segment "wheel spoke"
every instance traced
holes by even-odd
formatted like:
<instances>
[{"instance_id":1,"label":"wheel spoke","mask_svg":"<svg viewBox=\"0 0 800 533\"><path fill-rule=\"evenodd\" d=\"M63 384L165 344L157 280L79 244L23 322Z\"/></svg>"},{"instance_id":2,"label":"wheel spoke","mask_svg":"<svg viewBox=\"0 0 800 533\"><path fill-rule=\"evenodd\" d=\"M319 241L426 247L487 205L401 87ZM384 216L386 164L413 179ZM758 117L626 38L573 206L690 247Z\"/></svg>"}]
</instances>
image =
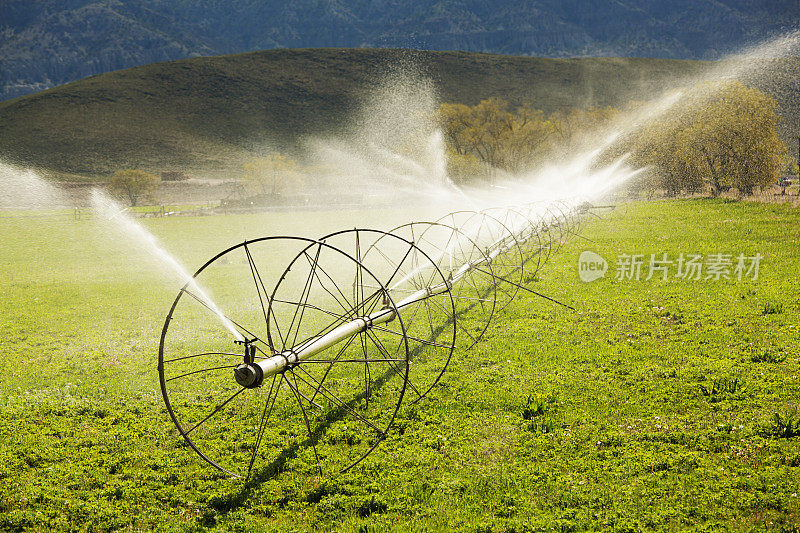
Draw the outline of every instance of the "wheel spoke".
<instances>
[{"instance_id":1,"label":"wheel spoke","mask_svg":"<svg viewBox=\"0 0 800 533\"><path fill-rule=\"evenodd\" d=\"M450 346L426 340L406 334L406 338L415 342L429 346L430 346L448 349L450 348ZM396 335L402 338L403 334L390 329L379 326L373 326L372 329L374 329ZM403 360L397 359L395 361L401 361Z\"/></svg>"},{"instance_id":2,"label":"wheel spoke","mask_svg":"<svg viewBox=\"0 0 800 533\"><path fill-rule=\"evenodd\" d=\"M239 390L227 399L221 404L216 407L212 412L191 428L184 433L188 435L216 414L221 410L231 401L235 398L245 390L245 388L240 388Z\"/></svg>"},{"instance_id":3,"label":"wheel spoke","mask_svg":"<svg viewBox=\"0 0 800 533\"><path fill-rule=\"evenodd\" d=\"M350 320L357 318L358 314L357 309L353 308L350 313L350 316L344 316L341 320L327 325L321 330L312 335L305 338L300 342L289 348L293 348L297 346L304 346L311 342L313 339L317 339L332 330ZM368 300L373 301L372 306L369 311L366 311L362 314L367 315L371 313L378 304L377 297L378 293L371 295ZM363 302L359 307L363 306L367 302Z\"/></svg>"},{"instance_id":4,"label":"wheel spoke","mask_svg":"<svg viewBox=\"0 0 800 533\"><path fill-rule=\"evenodd\" d=\"M300 370L312 381L317 384L321 394L333 402L340 408L344 410L352 416L371 428L379 432L381 431L373 424L361 415L346 405L347 404L321 383L316 381L317 380L301 367L295 367ZM294 375L309 386L313 386L312 384L302 377L294 373Z\"/></svg>"},{"instance_id":5,"label":"wheel spoke","mask_svg":"<svg viewBox=\"0 0 800 533\"><path fill-rule=\"evenodd\" d=\"M165 380L165 382L168 382L185 377L196 374L218 370L235 368L238 365L227 365L225 366L213 367L196 370L189 372L176 376L171 377Z\"/></svg>"},{"instance_id":6,"label":"wheel spoke","mask_svg":"<svg viewBox=\"0 0 800 533\"><path fill-rule=\"evenodd\" d=\"M296 376L294 372L289 371L295 381L294 386L288 379L287 382L291 390L293 391L300 407L305 425L307 429L309 441L313 449L320 475L321 477L323 474L322 467L314 440L314 436L310 426L307 414L304 405L300 398L300 394L297 388L296 380Z\"/></svg>"},{"instance_id":7,"label":"wheel spoke","mask_svg":"<svg viewBox=\"0 0 800 533\"><path fill-rule=\"evenodd\" d=\"M268 327L267 311L262 298L261 289L264 289L264 296L267 297L267 292L263 285L263 282L248 247L246 243L244 245L244 249L253 278L254 283L258 297L265 321L265 327ZM261 284L261 288L259 288L259 283Z\"/></svg>"},{"instance_id":8,"label":"wheel spoke","mask_svg":"<svg viewBox=\"0 0 800 533\"><path fill-rule=\"evenodd\" d=\"M318 245L315 257L312 262L305 249L303 255L311 262L311 270L303 288L300 300L301 300L301 305L295 307L295 311L288 329L287 338L291 333L299 314L300 319L299 322L302 322L302 318L305 312L304 304L306 304L310 295L316 270L319 263L318 261L322 248L322 244ZM298 326L293 335L292 346L295 346L300 327L298 322ZM283 347L284 351L288 347L285 342Z\"/></svg>"},{"instance_id":9,"label":"wheel spoke","mask_svg":"<svg viewBox=\"0 0 800 533\"><path fill-rule=\"evenodd\" d=\"M376 337L368 331L366 331L368 337L380 352L386 355L385 361L392 362L392 366L395 371L402 375L404 373L401 368L400 368L391 361L395 361L394 360L386 349L377 337ZM423 396L418 390L409 377L407 376L406 384L412 388L419 396Z\"/></svg>"},{"instance_id":10,"label":"wheel spoke","mask_svg":"<svg viewBox=\"0 0 800 533\"><path fill-rule=\"evenodd\" d=\"M351 336L345 343L343 347L339 351L327 368L324 373L320 381L320 387L322 382L324 382L332 368L335 363L353 342L355 340L355 336ZM314 400L319 393L319 387L311 397L312 401ZM312 361L310 359L305 361Z\"/></svg>"},{"instance_id":11,"label":"wheel spoke","mask_svg":"<svg viewBox=\"0 0 800 533\"><path fill-rule=\"evenodd\" d=\"M193 358L212 355L231 356L241 358L244 356L240 353L241 354L222 352L205 352L202 353L185 356L175 358L162 361L164 364ZM263 359L265 357L258 357Z\"/></svg>"},{"instance_id":12,"label":"wheel spoke","mask_svg":"<svg viewBox=\"0 0 800 533\"><path fill-rule=\"evenodd\" d=\"M247 476L248 480L252 470L267 424L268 420L270 416L281 385L284 378L283 374L280 374L280 380L276 389L275 382L278 377L277 373L273 377L262 414L258 430L256 441L250 460L248 467ZM272 398L273 390L275 391L275 396Z\"/></svg>"}]
</instances>

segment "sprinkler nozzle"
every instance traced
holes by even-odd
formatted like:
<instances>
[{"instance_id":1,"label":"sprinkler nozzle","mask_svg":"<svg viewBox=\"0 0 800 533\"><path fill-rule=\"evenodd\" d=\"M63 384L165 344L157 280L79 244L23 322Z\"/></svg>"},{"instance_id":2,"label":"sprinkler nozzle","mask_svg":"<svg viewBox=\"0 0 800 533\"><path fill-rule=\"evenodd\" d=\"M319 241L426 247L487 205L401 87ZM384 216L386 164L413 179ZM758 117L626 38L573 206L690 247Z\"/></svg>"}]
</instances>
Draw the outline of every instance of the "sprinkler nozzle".
<instances>
[{"instance_id":1,"label":"sprinkler nozzle","mask_svg":"<svg viewBox=\"0 0 800 533\"><path fill-rule=\"evenodd\" d=\"M254 388L259 386L263 379L263 372L262 368L254 363L256 348L253 343L258 339L250 340L246 338L241 341L233 341L237 344L243 345L244 350L243 359L243 363L237 366L234 370L234 376L238 384L247 388Z\"/></svg>"}]
</instances>

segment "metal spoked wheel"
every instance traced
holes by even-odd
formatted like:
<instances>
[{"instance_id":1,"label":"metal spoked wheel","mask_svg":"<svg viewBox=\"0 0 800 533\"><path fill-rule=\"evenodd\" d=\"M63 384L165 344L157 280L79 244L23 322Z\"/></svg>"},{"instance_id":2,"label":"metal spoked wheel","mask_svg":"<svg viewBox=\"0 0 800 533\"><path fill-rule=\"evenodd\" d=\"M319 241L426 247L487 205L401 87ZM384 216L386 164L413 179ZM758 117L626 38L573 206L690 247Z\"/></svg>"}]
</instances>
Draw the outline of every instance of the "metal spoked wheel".
<instances>
[{"instance_id":1,"label":"metal spoked wheel","mask_svg":"<svg viewBox=\"0 0 800 533\"><path fill-rule=\"evenodd\" d=\"M562 222L565 229L564 234L565 240L572 236L578 235L578 219L575 207L564 201L555 201L553 204L555 208L561 213Z\"/></svg>"},{"instance_id":2,"label":"metal spoked wheel","mask_svg":"<svg viewBox=\"0 0 800 533\"><path fill-rule=\"evenodd\" d=\"M494 279L496 287L496 311L502 310L514 300L524 279L524 271L522 266L524 261L522 250L512 230L495 217L487 213L472 211L457 211L448 214L436 221L454 228L471 239L481 247L489 258L492 271L480 267L475 270Z\"/></svg>"},{"instance_id":3,"label":"metal spoked wheel","mask_svg":"<svg viewBox=\"0 0 800 533\"><path fill-rule=\"evenodd\" d=\"M457 337L456 348L460 353L470 349L483 337L494 314L497 303L497 282L490 259L484 250L471 239L454 227L436 222L414 222L391 229L391 233L413 242L431 258L445 277L453 285L450 292L455 308ZM438 312L435 307L432 312Z\"/></svg>"},{"instance_id":4,"label":"metal spoked wheel","mask_svg":"<svg viewBox=\"0 0 800 533\"><path fill-rule=\"evenodd\" d=\"M557 243L554 234L554 219L552 214L543 203L532 203L520 208L527 218L532 221L539 241L539 250L537 271L546 264L553 252L553 250Z\"/></svg>"},{"instance_id":5,"label":"metal spoked wheel","mask_svg":"<svg viewBox=\"0 0 800 533\"><path fill-rule=\"evenodd\" d=\"M512 231L522 252L522 258L523 280L526 282L534 279L541 265L543 248L536 221L532 220L522 207L498 207L486 209L482 211L492 216L501 222Z\"/></svg>"},{"instance_id":6,"label":"metal spoked wheel","mask_svg":"<svg viewBox=\"0 0 800 533\"><path fill-rule=\"evenodd\" d=\"M338 232L322 237L320 241L330 244L349 253L367 267L381 283L403 313L404 337L397 336L394 343L403 341L408 343L409 355L408 379L404 401L408 404L416 403L427 395L440 379L452 356L457 336L458 321L453 297L451 293L452 283L438 266L435 258L414 239L403 233L363 229L352 229ZM383 331L383 326L379 325L370 329L391 336L391 332ZM368 337L372 334L368 331L361 334ZM364 290L372 289L365 285Z\"/></svg>"},{"instance_id":7,"label":"metal spoked wheel","mask_svg":"<svg viewBox=\"0 0 800 533\"><path fill-rule=\"evenodd\" d=\"M213 466L234 476L269 475L288 466L321 474L346 470L359 462L385 438L404 397L408 374L409 350L402 319L390 292L357 258L329 244L297 237L268 237L235 245L208 261L178 295L164 324L159 351L159 372L162 391L169 414L188 445ZM369 336L339 334L375 323L382 329L373 328Z\"/></svg>"},{"instance_id":8,"label":"metal spoked wheel","mask_svg":"<svg viewBox=\"0 0 800 533\"><path fill-rule=\"evenodd\" d=\"M561 250L572 230L570 223L570 218L567 214L564 204L557 202L552 202L548 210L552 213L556 225L559 231L559 234L555 251L557 254Z\"/></svg>"}]
</instances>

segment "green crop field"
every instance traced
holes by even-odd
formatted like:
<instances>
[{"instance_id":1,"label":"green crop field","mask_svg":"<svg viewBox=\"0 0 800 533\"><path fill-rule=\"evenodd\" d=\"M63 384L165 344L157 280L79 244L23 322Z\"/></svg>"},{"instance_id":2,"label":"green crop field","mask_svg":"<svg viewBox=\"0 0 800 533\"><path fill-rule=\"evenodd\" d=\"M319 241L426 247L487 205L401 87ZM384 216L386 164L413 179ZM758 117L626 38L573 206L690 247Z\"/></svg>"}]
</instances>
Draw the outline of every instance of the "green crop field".
<instances>
[{"instance_id":1,"label":"green crop field","mask_svg":"<svg viewBox=\"0 0 800 533\"><path fill-rule=\"evenodd\" d=\"M168 417L159 391L157 365L158 341L164 318L182 282L102 221L40 216L0 216L0 531L157 531L290 531L329 530L362 531L629 531L664 530L799 531L800 527L800 352L797 338L800 327L800 211L789 206L715 200L674 200L625 204L587 216L578 236L572 237L527 286L574 306L575 312L525 292L495 317L484 338L467 353L456 353L441 382L427 399L400 411L390 435L366 460L343 475L318 477L312 454L301 448L273 468L257 469L248 483L226 477L201 461L183 442ZM264 234L299 234L313 237L375 218L370 212L143 218L142 223L191 271L226 246ZM731 271L730 279L687 279L647 277L650 253L675 259L681 254L726 254L763 255L757 279ZM578 277L578 256L589 249L610 263L606 277L585 284ZM615 279L617 260L622 254L646 256L640 279ZM410 218L408 212L383 213L385 230ZM220 440L219 450L237 445ZM280 433L269 442L280 447Z\"/></svg>"}]
</instances>

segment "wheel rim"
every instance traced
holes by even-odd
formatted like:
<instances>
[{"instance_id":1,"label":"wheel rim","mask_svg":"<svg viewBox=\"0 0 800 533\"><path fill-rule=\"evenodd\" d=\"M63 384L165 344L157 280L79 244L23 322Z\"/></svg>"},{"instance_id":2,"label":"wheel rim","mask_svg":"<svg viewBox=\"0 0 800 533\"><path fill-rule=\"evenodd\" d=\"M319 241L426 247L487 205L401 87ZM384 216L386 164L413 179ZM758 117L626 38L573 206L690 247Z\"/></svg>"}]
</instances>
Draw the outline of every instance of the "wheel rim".
<instances>
[{"instance_id":1,"label":"wheel rim","mask_svg":"<svg viewBox=\"0 0 800 533\"><path fill-rule=\"evenodd\" d=\"M231 369L243 353L218 347L233 346L234 335L217 326L202 323L210 315L208 307L199 302L187 285L178 294L163 326L159 352L159 372L162 391L169 415L189 446L214 467L235 476L249 477L258 463L268 460L268 467L279 470L292 461L321 473L347 470L366 456L385 438L403 399L408 368L408 348L400 315L387 325L402 342L394 343L390 358L373 346L361 347L346 341L265 379L261 387L249 389L236 384ZM393 310L394 302L379 281L355 258L327 243L295 237L268 237L238 244L218 254L199 269L193 278L208 287L224 313L241 335L252 341L258 362L308 340L308 331L329 331L348 319L347 313L331 311L345 304L354 316L380 305ZM343 288L354 270L375 286L378 297L356 293L327 300L318 297L318 293ZM367 363L378 374L364 378L361 370ZM311 249L316 261L301 267ZM305 306L313 297L315 310ZM288 265L279 271L275 265ZM272 261L271 268L260 268Z\"/></svg>"},{"instance_id":2,"label":"wheel rim","mask_svg":"<svg viewBox=\"0 0 800 533\"><path fill-rule=\"evenodd\" d=\"M487 213L463 210L447 214L435 222L452 226L468 236L490 255L489 248L500 245L508 247L507 252L498 255L491 261L492 271L481 268L477 270L488 277L494 277L496 281L496 312L502 310L513 301L523 281L524 272L522 266L524 259L520 246L513 232L502 222L495 217Z\"/></svg>"},{"instance_id":3,"label":"wheel rim","mask_svg":"<svg viewBox=\"0 0 800 533\"><path fill-rule=\"evenodd\" d=\"M369 268L397 303L427 288L435 289L425 297L402 309L405 338L409 346L409 358L410 362L405 400L407 404L416 403L426 396L439 380L451 358L454 350L458 322L455 315L455 307L446 277L434 260L414 240L395 233L368 229L352 229L333 233L319 239L337 247L345 249Z\"/></svg>"}]
</instances>

